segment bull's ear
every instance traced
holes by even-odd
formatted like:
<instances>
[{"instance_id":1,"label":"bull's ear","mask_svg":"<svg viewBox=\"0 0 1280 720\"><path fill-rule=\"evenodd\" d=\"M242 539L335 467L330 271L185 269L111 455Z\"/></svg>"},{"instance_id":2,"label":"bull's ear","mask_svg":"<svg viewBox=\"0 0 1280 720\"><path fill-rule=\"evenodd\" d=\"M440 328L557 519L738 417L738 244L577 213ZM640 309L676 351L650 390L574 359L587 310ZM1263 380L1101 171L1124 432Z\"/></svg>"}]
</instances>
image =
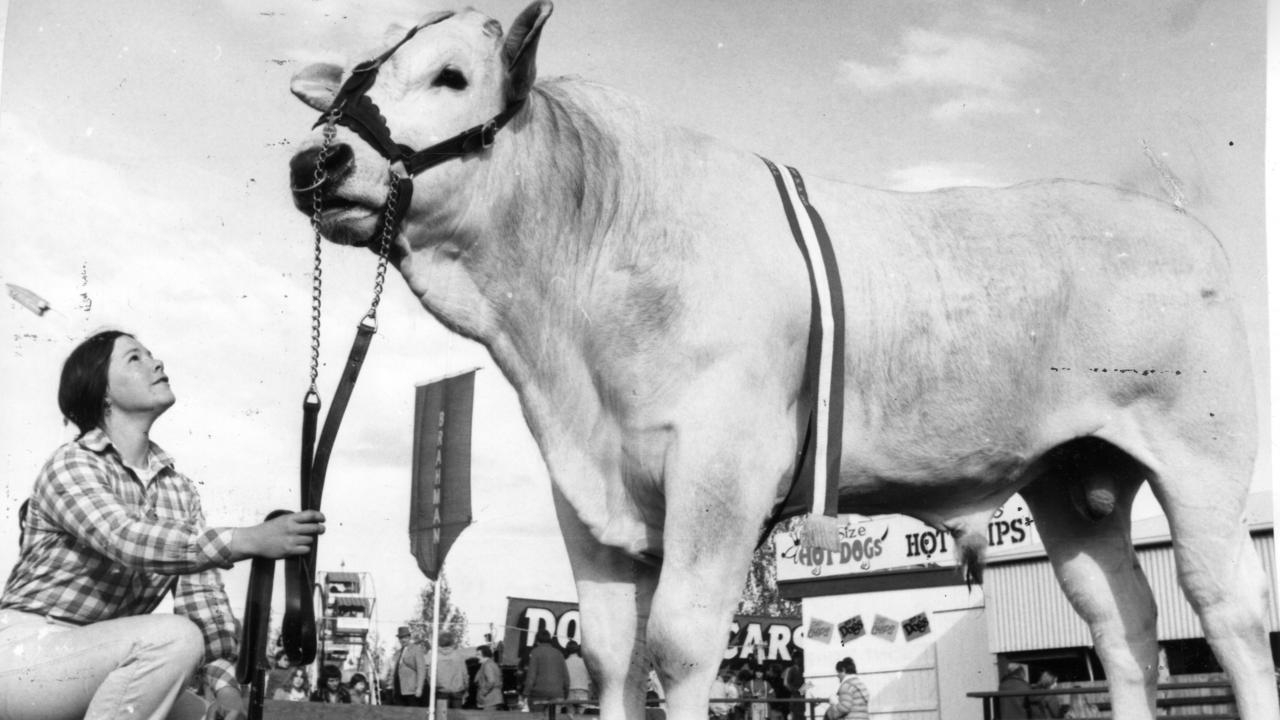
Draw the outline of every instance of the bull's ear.
<instances>
[{"instance_id":1,"label":"bull's ear","mask_svg":"<svg viewBox=\"0 0 1280 720\"><path fill-rule=\"evenodd\" d=\"M536 53L542 27L552 12L553 6L549 0L539 0L532 3L517 17L504 43L503 58L508 71L507 94L507 102L521 101L526 98L536 79Z\"/></svg>"},{"instance_id":2,"label":"bull's ear","mask_svg":"<svg viewBox=\"0 0 1280 720\"><path fill-rule=\"evenodd\" d=\"M341 86L343 70L340 66L326 63L316 63L308 66L295 75L291 82L291 90L293 94L313 109L324 112L330 108Z\"/></svg>"}]
</instances>

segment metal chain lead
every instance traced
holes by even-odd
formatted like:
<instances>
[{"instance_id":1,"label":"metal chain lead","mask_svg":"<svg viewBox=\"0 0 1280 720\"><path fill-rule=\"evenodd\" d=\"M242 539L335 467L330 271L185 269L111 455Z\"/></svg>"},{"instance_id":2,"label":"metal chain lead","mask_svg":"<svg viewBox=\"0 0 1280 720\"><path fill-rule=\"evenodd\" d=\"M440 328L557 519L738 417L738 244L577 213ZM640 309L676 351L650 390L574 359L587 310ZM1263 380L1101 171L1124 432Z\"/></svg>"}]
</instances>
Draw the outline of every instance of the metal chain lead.
<instances>
[{"instance_id":1,"label":"metal chain lead","mask_svg":"<svg viewBox=\"0 0 1280 720\"><path fill-rule=\"evenodd\" d=\"M376 315L383 289L388 261L388 252L396 224L396 208L398 204L399 184L394 173L389 186L385 212L385 217L380 240L379 253L379 260L376 271L373 298L366 319L372 322L376 322Z\"/></svg>"},{"instance_id":2,"label":"metal chain lead","mask_svg":"<svg viewBox=\"0 0 1280 720\"><path fill-rule=\"evenodd\" d=\"M322 240L320 230L320 222L323 209L324 185L326 178L325 164L332 151L331 145L336 132L336 121L339 111L332 111L327 117L323 132L323 145L317 155L312 199L313 209L311 220L314 236L311 312L310 382L309 391L310 395L318 395L316 386L318 377L321 326L322 275L321 256Z\"/></svg>"}]
</instances>

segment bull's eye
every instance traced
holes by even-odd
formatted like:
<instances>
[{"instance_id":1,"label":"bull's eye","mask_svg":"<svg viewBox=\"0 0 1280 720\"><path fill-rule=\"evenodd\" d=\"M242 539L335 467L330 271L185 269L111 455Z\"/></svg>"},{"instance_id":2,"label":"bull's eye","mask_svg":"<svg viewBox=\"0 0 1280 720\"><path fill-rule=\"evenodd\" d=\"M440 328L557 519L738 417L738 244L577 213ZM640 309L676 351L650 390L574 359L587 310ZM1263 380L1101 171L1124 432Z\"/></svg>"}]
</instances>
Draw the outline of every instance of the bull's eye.
<instances>
[{"instance_id":1,"label":"bull's eye","mask_svg":"<svg viewBox=\"0 0 1280 720\"><path fill-rule=\"evenodd\" d=\"M466 78L458 69L451 67L444 67L438 74L431 84L434 86L440 86L447 87L454 90L463 90L469 85Z\"/></svg>"}]
</instances>

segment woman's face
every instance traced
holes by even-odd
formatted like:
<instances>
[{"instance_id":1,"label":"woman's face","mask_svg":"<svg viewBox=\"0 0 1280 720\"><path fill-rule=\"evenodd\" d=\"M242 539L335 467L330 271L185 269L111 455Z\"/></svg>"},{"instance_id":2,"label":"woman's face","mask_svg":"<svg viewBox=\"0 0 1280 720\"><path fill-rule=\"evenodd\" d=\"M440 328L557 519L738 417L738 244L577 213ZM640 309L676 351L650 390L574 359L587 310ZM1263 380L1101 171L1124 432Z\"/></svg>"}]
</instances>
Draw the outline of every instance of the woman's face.
<instances>
[{"instance_id":1,"label":"woman's face","mask_svg":"<svg viewBox=\"0 0 1280 720\"><path fill-rule=\"evenodd\" d=\"M146 348L134 338L122 335L115 340L108 369L107 401L112 411L139 414L153 413L156 417L173 405L176 399L172 391L162 362L152 356Z\"/></svg>"},{"instance_id":2,"label":"woman's face","mask_svg":"<svg viewBox=\"0 0 1280 720\"><path fill-rule=\"evenodd\" d=\"M300 672L295 672L292 678L292 683L293 687L298 688L302 688L305 684L305 675Z\"/></svg>"}]
</instances>

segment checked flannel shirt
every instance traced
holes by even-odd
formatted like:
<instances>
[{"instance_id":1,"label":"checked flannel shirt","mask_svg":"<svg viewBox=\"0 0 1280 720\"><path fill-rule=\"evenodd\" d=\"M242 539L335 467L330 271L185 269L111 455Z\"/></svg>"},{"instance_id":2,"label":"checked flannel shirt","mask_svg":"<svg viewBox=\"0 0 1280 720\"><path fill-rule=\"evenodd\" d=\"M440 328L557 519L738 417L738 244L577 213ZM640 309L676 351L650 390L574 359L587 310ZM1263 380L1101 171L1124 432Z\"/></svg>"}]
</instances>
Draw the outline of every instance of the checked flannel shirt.
<instances>
[{"instance_id":1,"label":"checked flannel shirt","mask_svg":"<svg viewBox=\"0 0 1280 720\"><path fill-rule=\"evenodd\" d=\"M0 608L44 615L77 625L153 612L167 592L174 591L174 612L193 621L205 636L205 680L214 692L226 686L237 687L235 679L238 628L217 568L231 568L231 528L207 528L194 483L174 469L172 459L154 443L150 446L149 465L142 478L125 464L105 433L96 428L57 449L36 479L23 534L21 553L0 597Z\"/></svg>"}]
</instances>

